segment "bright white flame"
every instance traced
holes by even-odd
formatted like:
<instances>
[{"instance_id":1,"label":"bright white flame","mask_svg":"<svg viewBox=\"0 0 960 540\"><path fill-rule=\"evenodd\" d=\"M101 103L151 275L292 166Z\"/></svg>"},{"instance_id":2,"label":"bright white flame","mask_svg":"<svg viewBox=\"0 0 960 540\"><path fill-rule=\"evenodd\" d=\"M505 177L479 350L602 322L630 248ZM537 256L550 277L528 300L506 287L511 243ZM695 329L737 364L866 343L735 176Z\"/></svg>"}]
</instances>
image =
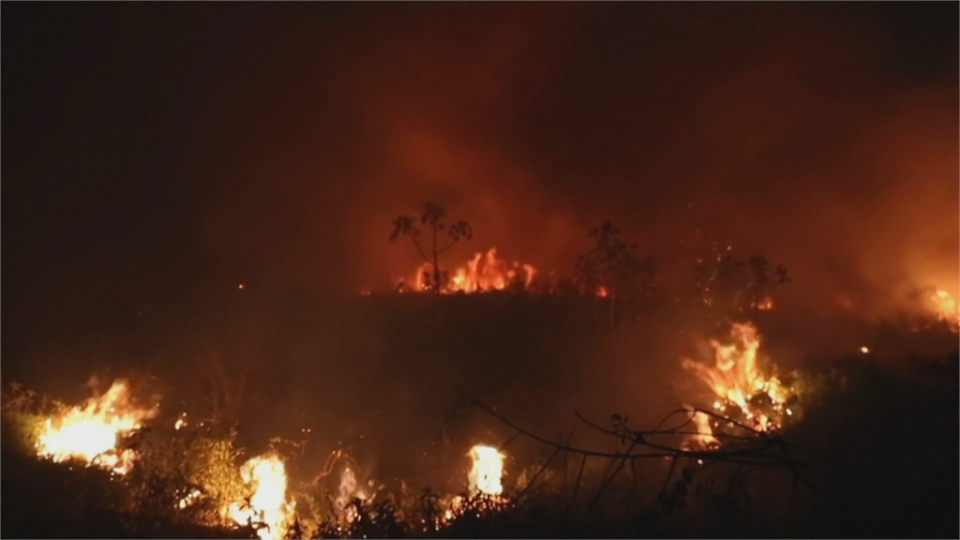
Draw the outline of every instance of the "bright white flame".
<instances>
[{"instance_id":1,"label":"bright white flame","mask_svg":"<svg viewBox=\"0 0 960 540\"><path fill-rule=\"evenodd\" d=\"M294 502L286 500L287 478L283 462L276 456L251 457L241 468L241 474L244 481L255 485L255 491L247 508L236 501L229 507L228 512L231 518L238 524L259 523L263 525L258 531L258 536L263 540L275 540L284 537L294 510Z\"/></svg>"},{"instance_id":2,"label":"bright white flame","mask_svg":"<svg viewBox=\"0 0 960 540\"><path fill-rule=\"evenodd\" d=\"M120 452L116 448L119 438L139 429L142 421L153 416L157 411L134 408L129 404L129 389L124 381L116 381L102 397L89 399L84 407L77 406L58 418L47 418L36 445L38 454L58 462L73 458L82 460L90 464L110 469L119 474L128 472L136 455L130 450Z\"/></svg>"},{"instance_id":3,"label":"bright white flame","mask_svg":"<svg viewBox=\"0 0 960 540\"><path fill-rule=\"evenodd\" d=\"M182 510L194 503L201 496L201 492L199 490L195 489L189 493L178 501L177 507Z\"/></svg>"},{"instance_id":4,"label":"bright white flame","mask_svg":"<svg viewBox=\"0 0 960 540\"><path fill-rule=\"evenodd\" d=\"M503 490L502 481L504 455L500 451L493 447L478 444L473 447L469 454L473 461L472 468L468 475L471 493L479 492L490 495L500 495Z\"/></svg>"}]
</instances>

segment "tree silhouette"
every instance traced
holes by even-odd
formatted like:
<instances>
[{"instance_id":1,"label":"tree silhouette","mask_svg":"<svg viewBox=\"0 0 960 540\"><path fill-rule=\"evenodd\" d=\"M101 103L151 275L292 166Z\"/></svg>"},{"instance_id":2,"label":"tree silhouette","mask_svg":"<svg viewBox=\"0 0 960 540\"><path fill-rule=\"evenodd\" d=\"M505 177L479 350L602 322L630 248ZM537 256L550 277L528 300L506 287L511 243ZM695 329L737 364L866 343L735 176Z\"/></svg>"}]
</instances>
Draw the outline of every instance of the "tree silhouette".
<instances>
[{"instance_id":1,"label":"tree silhouette","mask_svg":"<svg viewBox=\"0 0 960 540\"><path fill-rule=\"evenodd\" d=\"M596 242L594 248L584 255L578 257L575 268L574 281L580 288L583 294L597 295L602 286L610 300L611 308L611 326L614 322L617 299L637 298L646 295L652 285L657 266L656 259L651 256L641 258L637 253L636 245L622 240L620 236L621 231L609 221L591 230L589 234Z\"/></svg>"},{"instance_id":2,"label":"tree silhouette","mask_svg":"<svg viewBox=\"0 0 960 540\"><path fill-rule=\"evenodd\" d=\"M713 256L699 259L695 274L696 286L699 291L703 304L710 308L711 316L717 324L726 324L746 314L753 318L759 312L773 307L770 292L771 287L789 282L786 268L779 264L775 269L777 279L771 279L769 273L770 264L764 256L758 254L748 259L739 259L734 256L729 246L725 252L715 248Z\"/></svg>"},{"instance_id":3,"label":"tree silhouette","mask_svg":"<svg viewBox=\"0 0 960 540\"><path fill-rule=\"evenodd\" d=\"M461 239L472 239L472 229L468 221L462 220L448 225L445 221L447 215L445 209L431 202L427 202L424 206L419 221L413 216L401 215L393 220L394 229L390 236L391 243L402 235L410 238L423 260L431 266L432 273L424 272L424 280L428 288L439 295L447 279L447 273L441 271L439 264L439 257ZM420 243L421 231L420 225L426 227L431 237L429 256ZM441 245L441 237L445 231L448 238L445 245Z\"/></svg>"}]
</instances>

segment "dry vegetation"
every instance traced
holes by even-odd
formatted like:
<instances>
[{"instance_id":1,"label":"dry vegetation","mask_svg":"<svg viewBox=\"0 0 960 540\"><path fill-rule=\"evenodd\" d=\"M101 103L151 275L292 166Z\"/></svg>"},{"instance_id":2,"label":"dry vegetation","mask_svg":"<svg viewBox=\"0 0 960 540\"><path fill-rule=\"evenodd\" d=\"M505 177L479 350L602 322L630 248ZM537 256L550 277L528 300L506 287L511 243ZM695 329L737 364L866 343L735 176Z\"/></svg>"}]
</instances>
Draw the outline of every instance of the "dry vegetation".
<instances>
[{"instance_id":1,"label":"dry vegetation","mask_svg":"<svg viewBox=\"0 0 960 540\"><path fill-rule=\"evenodd\" d=\"M245 428L257 434L263 424L237 422L262 405L251 392L242 408L228 390L242 385L226 378L250 376L244 369L228 370L208 357L204 370L219 398L203 391L185 425L176 427L181 411L165 410L123 439L118 447L136 452L136 465L123 476L70 460L58 464L38 457L35 446L45 418L64 414L64 405L9 384L3 394L3 487L19 496L4 498L3 535L27 537L257 537L256 522L246 528L223 518L222 507L254 496L239 472L246 458L270 453L284 459L291 479L286 492L296 507L286 535L300 537L462 537L808 536L947 537L956 534L957 482L957 356L910 356L910 349L918 340L955 339L947 326L932 325L925 331L893 323L877 326L888 359L851 352L793 382L792 390L803 395L803 415L775 430L759 430L740 410L682 407L661 419L640 409L640 419L569 412L588 391L569 384L569 357L597 349L592 359L616 365L615 352L630 343L621 327L611 328L607 309L583 309L605 300L577 297L502 294L470 296L399 295L358 299L353 318L374 317L399 354L412 354L424 367L399 379L438 388L455 373L435 361L451 354L476 355L467 361L484 369L456 374L474 385L454 384L415 405L419 412L385 417L383 433L370 432L368 445L384 456L376 470L364 475L363 446L354 438L357 458L342 449L318 468L316 458L332 446L320 424L316 436L275 438L268 447L240 444ZM483 438L502 446L507 458L503 497L467 491L465 448ZM376 425L370 410L389 406L390 387L385 398L366 395L366 407L346 399L336 414L358 413L357 425ZM404 434L429 441L436 427L442 432L439 447L427 455L401 440ZM531 361L524 367L547 388L538 388L509 366L528 354L555 363ZM696 444L703 435L693 419L699 415L714 421L713 444ZM270 412L292 418L294 402L283 402ZM513 376L522 380L498 393L490 390ZM498 407L468 397L466 390L495 400ZM598 372L597 379L610 382L624 374ZM549 395L565 385L572 391L561 400ZM178 504L196 490L196 504ZM266 376L253 386L280 384ZM394 319L394 333L384 329L385 319ZM436 319L436 301L442 302L444 316ZM544 339L564 327L563 338ZM346 468L354 482L345 490ZM505 344L487 339L506 335ZM684 377L681 368L667 376Z\"/></svg>"}]
</instances>

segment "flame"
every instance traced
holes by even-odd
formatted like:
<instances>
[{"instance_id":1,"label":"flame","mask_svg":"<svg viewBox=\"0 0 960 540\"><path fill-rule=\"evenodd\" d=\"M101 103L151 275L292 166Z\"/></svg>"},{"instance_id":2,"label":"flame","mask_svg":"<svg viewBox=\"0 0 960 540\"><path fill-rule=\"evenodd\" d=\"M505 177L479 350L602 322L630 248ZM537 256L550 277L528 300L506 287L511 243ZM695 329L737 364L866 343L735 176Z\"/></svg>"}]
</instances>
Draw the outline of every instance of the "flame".
<instances>
[{"instance_id":1,"label":"flame","mask_svg":"<svg viewBox=\"0 0 960 540\"><path fill-rule=\"evenodd\" d=\"M702 445L708 448L718 446L719 442L713 434L713 428L710 423L713 418L704 414L694 414L693 419L697 429L697 434L695 437Z\"/></svg>"},{"instance_id":2,"label":"flame","mask_svg":"<svg viewBox=\"0 0 960 540\"><path fill-rule=\"evenodd\" d=\"M471 493L482 493L490 495L501 495L504 489L501 482L503 473L503 462L506 456L494 447L478 444L473 447L469 454L473 461L472 468L468 475L469 484Z\"/></svg>"},{"instance_id":3,"label":"flame","mask_svg":"<svg viewBox=\"0 0 960 540\"><path fill-rule=\"evenodd\" d=\"M338 494L335 499L335 507L343 519L348 522L352 522L359 518L356 510L351 504L354 499L365 501L369 499L370 495L358 481L354 468L348 465L341 472Z\"/></svg>"},{"instance_id":4,"label":"flame","mask_svg":"<svg viewBox=\"0 0 960 540\"><path fill-rule=\"evenodd\" d=\"M74 407L59 417L47 419L36 445L38 455L60 462L71 458L83 460L89 465L95 465L109 469L118 474L125 474L132 466L135 456L132 450L119 451L116 447L120 437L139 429L142 421L153 416L156 411L133 408L129 401L129 389L125 381L116 381L103 396L88 399L86 405Z\"/></svg>"},{"instance_id":5,"label":"flame","mask_svg":"<svg viewBox=\"0 0 960 540\"><path fill-rule=\"evenodd\" d=\"M449 278L440 292L444 294L449 294L458 292L471 293L495 290L503 290L515 283L521 283L525 289L530 289L537 270L529 264L522 264L516 261L511 264L498 258L496 247L493 247L485 253L479 252L465 266L460 267L449 273ZM430 290L430 283L433 278L433 264L424 262L418 269L413 282L417 291L423 291Z\"/></svg>"},{"instance_id":6,"label":"flame","mask_svg":"<svg viewBox=\"0 0 960 540\"><path fill-rule=\"evenodd\" d=\"M596 296L603 298L608 296L609 294L608 290L605 286L601 286L599 287L598 287L596 292Z\"/></svg>"},{"instance_id":7,"label":"flame","mask_svg":"<svg viewBox=\"0 0 960 540\"><path fill-rule=\"evenodd\" d=\"M960 307L957 302L950 293L941 289L936 289L929 297L934 312L939 320L944 321L951 324L955 332L960 330Z\"/></svg>"},{"instance_id":8,"label":"flame","mask_svg":"<svg viewBox=\"0 0 960 540\"><path fill-rule=\"evenodd\" d=\"M503 463L506 456L496 448L481 444L474 445L467 455L472 458L472 466L468 474L469 494L473 496L481 495L491 497L490 502L496 505L504 503L502 480L503 472ZM443 510L443 515L437 518L435 525L441 527L453 521L459 513L469 510L468 500L461 496L456 496L447 496L440 499L440 505Z\"/></svg>"},{"instance_id":9,"label":"flame","mask_svg":"<svg viewBox=\"0 0 960 540\"><path fill-rule=\"evenodd\" d=\"M191 505L195 502L200 498L202 494L200 490L194 489L178 501L177 506L178 509L182 510Z\"/></svg>"},{"instance_id":10,"label":"flame","mask_svg":"<svg viewBox=\"0 0 960 540\"><path fill-rule=\"evenodd\" d=\"M761 301L756 304L756 308L761 311L768 311L773 309L774 305L772 298L766 295Z\"/></svg>"},{"instance_id":11,"label":"flame","mask_svg":"<svg viewBox=\"0 0 960 540\"><path fill-rule=\"evenodd\" d=\"M761 431L778 430L784 415L792 417L793 411L786 408L787 392L777 377L766 375L760 368L757 358L760 342L756 328L750 323L735 323L731 331L731 343L725 345L711 339L711 345L714 351L714 366L710 366L684 358L682 365L708 385L716 397L712 408L718 414L728 418L733 413L738 413L745 418L746 424ZM716 419L702 413L693 416L698 428L700 442L706 444L717 444L713 429L720 426Z\"/></svg>"},{"instance_id":12,"label":"flame","mask_svg":"<svg viewBox=\"0 0 960 540\"><path fill-rule=\"evenodd\" d=\"M245 482L255 484L255 491L247 505L237 502L232 503L226 512L238 524L262 523L257 535L263 540L275 540L284 536L294 512L294 502L286 500L287 478L283 462L277 456L262 456L251 458L241 468L241 475Z\"/></svg>"}]
</instances>

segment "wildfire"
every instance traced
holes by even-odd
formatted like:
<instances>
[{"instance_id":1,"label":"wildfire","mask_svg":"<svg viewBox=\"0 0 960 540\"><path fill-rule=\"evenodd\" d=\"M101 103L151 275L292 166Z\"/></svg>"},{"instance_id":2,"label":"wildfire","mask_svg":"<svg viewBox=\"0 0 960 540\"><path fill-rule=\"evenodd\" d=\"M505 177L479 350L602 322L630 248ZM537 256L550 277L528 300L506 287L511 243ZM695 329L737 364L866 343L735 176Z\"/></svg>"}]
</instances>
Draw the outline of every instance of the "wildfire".
<instances>
[{"instance_id":1,"label":"wildfire","mask_svg":"<svg viewBox=\"0 0 960 540\"><path fill-rule=\"evenodd\" d=\"M760 342L756 328L751 324L733 324L729 345L712 340L711 345L714 351L714 366L686 359L682 363L683 367L694 374L708 385L716 397L712 407L716 413L730 418L732 414L742 415L748 425L762 431L775 430L780 426L785 416L792 416L794 411L786 406L788 394L778 377L766 375L758 364L757 354ZM719 427L717 419L701 413L694 416L699 433L700 442L706 444L716 444L718 440L714 436L714 428Z\"/></svg>"},{"instance_id":2,"label":"wildfire","mask_svg":"<svg viewBox=\"0 0 960 540\"><path fill-rule=\"evenodd\" d=\"M120 437L139 429L142 421L155 415L155 411L135 408L130 404L128 387L125 381L116 381L103 396L90 398L84 406L74 407L58 418L48 418L36 444L38 455L60 462L69 459L80 459L87 463L109 469L118 474L126 474L132 465L136 454L131 450L119 451L116 447Z\"/></svg>"},{"instance_id":3,"label":"wildfire","mask_svg":"<svg viewBox=\"0 0 960 540\"><path fill-rule=\"evenodd\" d=\"M371 498L370 494L358 480L354 468L348 465L341 471L340 482L338 489L338 493L334 501L336 508L340 515L345 521L350 522L355 521L359 516L356 510L351 504L355 498L363 502ZM372 480L369 486L373 486Z\"/></svg>"},{"instance_id":4,"label":"wildfire","mask_svg":"<svg viewBox=\"0 0 960 540\"><path fill-rule=\"evenodd\" d=\"M468 474L469 494L473 496L482 495L491 497L494 504L504 503L502 480L505 455L496 448L481 444L474 445L468 454L472 460L472 466ZM437 525L441 526L454 520L457 514L469 510L468 501L463 497L458 495L443 498L441 504L445 508L443 517L438 520Z\"/></svg>"},{"instance_id":5,"label":"wildfire","mask_svg":"<svg viewBox=\"0 0 960 540\"><path fill-rule=\"evenodd\" d=\"M493 247L485 253L479 252L464 266L456 269L450 273L446 283L441 286L440 293L449 294L458 292L471 293L505 289L516 283L522 284L523 288L530 289L537 270L529 264L522 264L515 261L511 264L497 257L497 249ZM426 291L431 289L433 279L433 264L425 263L418 268L414 282L416 291Z\"/></svg>"},{"instance_id":6,"label":"wildfire","mask_svg":"<svg viewBox=\"0 0 960 540\"><path fill-rule=\"evenodd\" d=\"M468 475L469 484L471 493L481 493L498 496L503 492L502 481L504 454L493 447L478 444L473 447L469 454L473 461L472 468Z\"/></svg>"},{"instance_id":7,"label":"wildfire","mask_svg":"<svg viewBox=\"0 0 960 540\"><path fill-rule=\"evenodd\" d=\"M283 463L277 456L262 456L251 458L241 468L241 474L244 481L255 485L255 491L249 500L249 506L236 501L229 506L227 513L238 525L261 524L257 535L263 540L275 540L284 537L294 511L294 501L287 501L287 477Z\"/></svg>"},{"instance_id":8,"label":"wildfire","mask_svg":"<svg viewBox=\"0 0 960 540\"><path fill-rule=\"evenodd\" d=\"M930 299L934 312L939 320L949 322L956 332L960 327L960 307L955 299L946 290L938 289L930 295Z\"/></svg>"}]
</instances>

